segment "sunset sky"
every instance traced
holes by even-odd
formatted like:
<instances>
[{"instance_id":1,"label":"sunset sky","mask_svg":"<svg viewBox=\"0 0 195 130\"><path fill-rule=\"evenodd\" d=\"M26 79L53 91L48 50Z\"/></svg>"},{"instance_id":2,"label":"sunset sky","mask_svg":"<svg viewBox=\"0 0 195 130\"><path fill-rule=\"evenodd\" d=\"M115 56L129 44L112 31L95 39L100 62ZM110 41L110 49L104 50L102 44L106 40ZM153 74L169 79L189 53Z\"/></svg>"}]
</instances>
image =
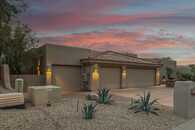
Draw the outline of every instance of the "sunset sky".
<instances>
[{"instance_id":1,"label":"sunset sky","mask_svg":"<svg viewBox=\"0 0 195 130\"><path fill-rule=\"evenodd\" d=\"M138 54L138 56L147 58L162 57L170 57L178 61L178 64L195 64L195 0L27 0L31 10L31 16L21 16L22 22L29 25L38 35L41 43L48 43L71 46L87 48L103 51L110 50L121 52L129 52Z\"/></svg>"}]
</instances>

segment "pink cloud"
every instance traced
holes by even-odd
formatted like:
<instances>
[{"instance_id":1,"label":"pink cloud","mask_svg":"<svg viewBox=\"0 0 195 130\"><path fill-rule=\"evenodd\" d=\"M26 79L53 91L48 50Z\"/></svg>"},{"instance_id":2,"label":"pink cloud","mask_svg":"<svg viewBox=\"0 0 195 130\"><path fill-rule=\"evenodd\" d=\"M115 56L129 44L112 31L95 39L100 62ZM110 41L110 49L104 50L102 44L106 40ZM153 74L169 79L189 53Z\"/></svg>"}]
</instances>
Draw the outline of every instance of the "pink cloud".
<instances>
[{"instance_id":1,"label":"pink cloud","mask_svg":"<svg viewBox=\"0 0 195 130\"><path fill-rule=\"evenodd\" d=\"M64 45L71 46L75 46L105 51L105 50L124 51L130 51L138 53L138 52L151 49L157 48L176 48L187 47L191 48L194 47L194 40L189 38L186 38L182 36L175 34L166 34L162 32L165 30L161 30L156 34L158 35L149 35L149 31L145 29L134 30L132 31L128 31L117 29L119 30L106 30L102 32L98 32L78 33L69 35L59 36L54 36L42 37L40 41L43 43L49 42L50 43Z\"/></svg>"},{"instance_id":2,"label":"pink cloud","mask_svg":"<svg viewBox=\"0 0 195 130\"><path fill-rule=\"evenodd\" d=\"M125 14L110 14L105 12L110 11L119 8L125 5L126 3L125 1L121 2L120 0L111 0L107 1L103 0L96 0L92 2L90 1L92 0L83 0L83 2L74 1L69 4L63 4L65 3L59 4L63 1L59 1L58 4L51 4L49 5L47 1L42 1L43 8L48 10L34 14L33 13L31 17L23 17L22 20L23 22L28 24L37 32L45 32L49 31L53 32L58 31L62 31L66 32L83 28L97 27L101 26L118 24L119 25L126 25L125 21L126 21L128 25L132 22L137 22L131 20L143 19L140 21L144 22L144 18L150 18L160 16L175 14L179 12L182 12L184 10L168 10L158 11L150 13L132 14L131 15ZM146 20L147 24L154 21L152 19L148 21L147 19Z\"/></svg>"}]
</instances>

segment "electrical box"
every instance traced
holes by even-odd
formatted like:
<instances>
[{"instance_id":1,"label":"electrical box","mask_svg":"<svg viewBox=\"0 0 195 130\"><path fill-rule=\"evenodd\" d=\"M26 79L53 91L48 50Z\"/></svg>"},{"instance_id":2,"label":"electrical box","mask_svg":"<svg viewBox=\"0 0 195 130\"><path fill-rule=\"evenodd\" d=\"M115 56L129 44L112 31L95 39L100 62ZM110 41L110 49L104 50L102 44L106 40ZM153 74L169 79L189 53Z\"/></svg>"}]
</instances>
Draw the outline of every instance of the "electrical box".
<instances>
[{"instance_id":1,"label":"electrical box","mask_svg":"<svg viewBox=\"0 0 195 130\"><path fill-rule=\"evenodd\" d=\"M15 91L17 92L21 92L22 94L23 90L23 87L24 83L23 79L16 79L15 84Z\"/></svg>"}]
</instances>

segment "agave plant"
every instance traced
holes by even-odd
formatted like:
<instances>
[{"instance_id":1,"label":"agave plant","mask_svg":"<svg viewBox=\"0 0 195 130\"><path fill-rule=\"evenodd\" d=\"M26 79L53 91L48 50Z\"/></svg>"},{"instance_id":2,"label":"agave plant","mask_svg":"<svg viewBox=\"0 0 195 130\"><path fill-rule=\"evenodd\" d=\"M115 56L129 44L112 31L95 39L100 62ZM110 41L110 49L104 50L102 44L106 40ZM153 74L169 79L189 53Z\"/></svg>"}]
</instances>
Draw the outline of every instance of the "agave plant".
<instances>
[{"instance_id":1,"label":"agave plant","mask_svg":"<svg viewBox=\"0 0 195 130\"><path fill-rule=\"evenodd\" d=\"M92 105L94 104L92 103L88 105L86 105L85 102L82 110L83 115L84 114L85 119L92 119L93 116L96 111L95 108L97 104L96 105Z\"/></svg>"},{"instance_id":2,"label":"agave plant","mask_svg":"<svg viewBox=\"0 0 195 130\"><path fill-rule=\"evenodd\" d=\"M157 108L153 108L151 111L151 106L156 102L159 102L157 101L158 99L158 98L154 100L151 102L149 102L151 94L150 91L148 93L146 97L145 94L145 90L144 92L144 96L143 98L140 94L139 96L141 98L134 102L136 104L128 109L140 108L133 113L137 113L143 111L145 111L148 115L149 113L149 112L153 114L157 115L159 114L154 111L156 110L160 110Z\"/></svg>"},{"instance_id":3,"label":"agave plant","mask_svg":"<svg viewBox=\"0 0 195 130\"><path fill-rule=\"evenodd\" d=\"M97 93L99 97L97 101L100 103L105 104L112 102L114 102L114 100L110 100L110 98L114 95L110 95L108 98L108 94L110 90L111 89L102 88L104 89L98 89L98 93Z\"/></svg>"}]
</instances>

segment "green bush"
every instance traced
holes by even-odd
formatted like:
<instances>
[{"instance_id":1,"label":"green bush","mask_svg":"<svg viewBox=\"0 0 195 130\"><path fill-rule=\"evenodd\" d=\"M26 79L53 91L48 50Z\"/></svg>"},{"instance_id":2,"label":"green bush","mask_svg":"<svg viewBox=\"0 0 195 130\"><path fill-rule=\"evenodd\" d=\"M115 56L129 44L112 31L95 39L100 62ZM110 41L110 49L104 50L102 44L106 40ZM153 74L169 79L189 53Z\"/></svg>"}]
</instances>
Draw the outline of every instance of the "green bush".
<instances>
[{"instance_id":1,"label":"green bush","mask_svg":"<svg viewBox=\"0 0 195 130\"><path fill-rule=\"evenodd\" d=\"M184 73L186 74L182 74L182 78L185 80L191 80L193 75L190 73Z\"/></svg>"},{"instance_id":2,"label":"green bush","mask_svg":"<svg viewBox=\"0 0 195 130\"><path fill-rule=\"evenodd\" d=\"M84 118L87 119L92 119L92 118L96 111L95 108L97 104L95 105L94 105L91 103L90 105L86 105L85 102L82 110L83 115L84 113Z\"/></svg>"},{"instance_id":3,"label":"green bush","mask_svg":"<svg viewBox=\"0 0 195 130\"><path fill-rule=\"evenodd\" d=\"M178 80L182 80L182 73L181 72L177 70L176 75L177 73L177 78Z\"/></svg>"},{"instance_id":4,"label":"green bush","mask_svg":"<svg viewBox=\"0 0 195 130\"><path fill-rule=\"evenodd\" d=\"M98 99L97 101L100 103L105 104L107 104L111 102L114 102L114 100L110 100L110 98L114 95L110 95L110 97L108 94L110 90L111 89L102 88L104 89L98 89L98 93L97 93L99 98ZM109 96L109 97L108 98L108 96Z\"/></svg>"},{"instance_id":5,"label":"green bush","mask_svg":"<svg viewBox=\"0 0 195 130\"><path fill-rule=\"evenodd\" d=\"M139 113L137 112L145 111L147 115L148 113L149 115L149 112L153 114L157 115L159 114L154 111L156 110L160 110L157 108L153 108L151 111L151 105L152 107L153 103L157 102L158 98L154 100L151 102L149 102L151 94L149 91L146 97L145 94L145 90L144 93L144 97L143 97L140 95L139 94L140 97L141 98L134 102L136 104L128 109L131 110L129 109L140 108L138 109L133 113Z\"/></svg>"},{"instance_id":6,"label":"green bush","mask_svg":"<svg viewBox=\"0 0 195 130\"><path fill-rule=\"evenodd\" d=\"M175 72L171 67L167 66L166 68L166 72L167 78L172 78L173 73Z\"/></svg>"}]
</instances>

